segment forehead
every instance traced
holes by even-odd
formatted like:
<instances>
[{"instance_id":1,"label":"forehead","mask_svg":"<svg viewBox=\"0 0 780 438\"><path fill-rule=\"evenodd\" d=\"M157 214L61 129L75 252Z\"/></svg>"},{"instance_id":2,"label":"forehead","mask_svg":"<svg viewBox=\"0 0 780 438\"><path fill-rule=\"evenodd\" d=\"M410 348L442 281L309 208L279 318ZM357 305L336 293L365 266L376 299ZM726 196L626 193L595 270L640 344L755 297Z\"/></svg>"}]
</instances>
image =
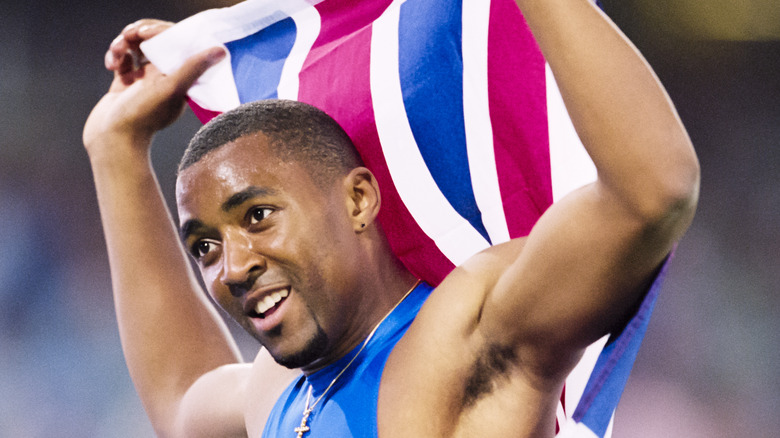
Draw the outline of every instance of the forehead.
<instances>
[{"instance_id":1,"label":"forehead","mask_svg":"<svg viewBox=\"0 0 780 438\"><path fill-rule=\"evenodd\" d=\"M177 179L176 196L180 214L186 214L205 206L223 202L237 193L252 187L263 189L266 193L287 194L311 192L317 188L307 170L302 164L291 160L283 160L274 152L266 136L259 132L241 137L206 154L198 161L180 173Z\"/></svg>"}]
</instances>

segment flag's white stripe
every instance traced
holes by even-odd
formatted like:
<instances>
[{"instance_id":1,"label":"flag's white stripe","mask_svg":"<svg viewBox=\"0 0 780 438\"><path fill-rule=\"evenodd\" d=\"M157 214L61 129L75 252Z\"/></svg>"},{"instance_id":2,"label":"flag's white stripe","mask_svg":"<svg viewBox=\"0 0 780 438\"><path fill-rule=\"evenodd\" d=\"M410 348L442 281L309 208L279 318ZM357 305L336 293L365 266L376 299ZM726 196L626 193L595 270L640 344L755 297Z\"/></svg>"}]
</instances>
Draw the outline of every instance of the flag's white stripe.
<instances>
[{"instance_id":1,"label":"flag's white stripe","mask_svg":"<svg viewBox=\"0 0 780 438\"><path fill-rule=\"evenodd\" d=\"M488 77L488 29L490 14L490 1L480 0L464 0L462 4L463 105L467 151L472 184L477 204L480 210L483 222L493 244L509 241L509 234L500 191L493 144L493 134L489 110Z\"/></svg>"},{"instance_id":2,"label":"flag's white stripe","mask_svg":"<svg viewBox=\"0 0 780 438\"><path fill-rule=\"evenodd\" d=\"M570 419L562 426L560 432L556 436L556 438L600 438L585 425L581 423L578 423Z\"/></svg>"},{"instance_id":3,"label":"flag's white stripe","mask_svg":"<svg viewBox=\"0 0 780 438\"><path fill-rule=\"evenodd\" d=\"M285 61L277 91L279 99L286 99L297 100L299 89L299 75L303 67L305 61L320 32L321 26L321 17L315 7L309 7L290 16L295 21L296 30L296 38L290 53Z\"/></svg>"},{"instance_id":4,"label":"flag's white stripe","mask_svg":"<svg viewBox=\"0 0 780 438\"><path fill-rule=\"evenodd\" d=\"M563 403L560 401L558 401L557 409L556 413L556 417L558 425L561 426L565 424L567 420L565 411L564 410Z\"/></svg>"},{"instance_id":5,"label":"flag's white stripe","mask_svg":"<svg viewBox=\"0 0 780 438\"><path fill-rule=\"evenodd\" d=\"M610 419L610 421L603 437L604 438L611 438L614 424L616 410L612 412Z\"/></svg>"},{"instance_id":6,"label":"flag's white stripe","mask_svg":"<svg viewBox=\"0 0 780 438\"><path fill-rule=\"evenodd\" d=\"M210 28L210 32L221 41L226 42L237 40L257 32L275 23L322 2L324 0L247 0L231 7L211 10L216 16L209 19L207 24ZM216 14L220 14L218 21Z\"/></svg>"},{"instance_id":7,"label":"flag's white stripe","mask_svg":"<svg viewBox=\"0 0 780 438\"><path fill-rule=\"evenodd\" d=\"M371 42L370 77L372 100L380 103L374 107L377 128L384 155L392 178L402 200L420 227L435 243L445 256L457 265L475 253L489 246L487 241L462 217L454 209L439 190L420 154L406 116L400 83L398 60L398 25L402 0L395 0L374 23Z\"/></svg>"},{"instance_id":8,"label":"flag's white stripe","mask_svg":"<svg viewBox=\"0 0 780 438\"><path fill-rule=\"evenodd\" d=\"M207 10L186 19L152 39L142 43L141 48L149 60L162 71L169 74L179 68L187 58L205 49L243 38L292 15L312 7L323 0L249 0L227 8ZM229 56L201 76L193 87L189 90L188 95L199 105L210 110L222 112L232 109L240 104L238 93L233 75Z\"/></svg>"},{"instance_id":9,"label":"flag's white stripe","mask_svg":"<svg viewBox=\"0 0 780 438\"><path fill-rule=\"evenodd\" d=\"M569 413L569 416L573 415L575 409L581 399L588 380L595 366L599 356L608 340L609 335L605 335L600 339L589 346L576 366L570 373L566 380L565 399L565 404Z\"/></svg>"},{"instance_id":10,"label":"flag's white stripe","mask_svg":"<svg viewBox=\"0 0 780 438\"><path fill-rule=\"evenodd\" d=\"M204 73L188 91L188 96L198 105L203 108L214 111L223 112L228 111L240 105L240 101L235 79L233 73L230 53L225 49L228 54L224 59ZM218 44L213 44L212 47Z\"/></svg>"},{"instance_id":11,"label":"flag's white stripe","mask_svg":"<svg viewBox=\"0 0 780 438\"><path fill-rule=\"evenodd\" d=\"M551 168L553 198L555 202L572 191L596 179L596 169L584 148L573 126L549 65L546 64L546 88Z\"/></svg>"},{"instance_id":12,"label":"flag's white stripe","mask_svg":"<svg viewBox=\"0 0 780 438\"><path fill-rule=\"evenodd\" d=\"M550 153L553 200L557 201L572 191L596 179L596 169L584 148L574 128L549 65L545 64L549 145ZM566 379L565 405L571 416L581 398L590 375L609 336L605 336L586 349L585 353ZM568 424L560 433L560 437L581 437L594 436L585 426Z\"/></svg>"},{"instance_id":13,"label":"flag's white stripe","mask_svg":"<svg viewBox=\"0 0 780 438\"><path fill-rule=\"evenodd\" d=\"M205 49L216 46L224 46L223 41L216 38L207 31L198 30L201 25L208 27L211 15L205 13L213 11L206 11L184 21L151 39L141 43L141 49L147 58L163 73L169 74L175 71L191 56ZM188 95L201 107L217 111L227 111L239 105L239 98L228 53L227 57L204 73L188 91Z\"/></svg>"}]
</instances>

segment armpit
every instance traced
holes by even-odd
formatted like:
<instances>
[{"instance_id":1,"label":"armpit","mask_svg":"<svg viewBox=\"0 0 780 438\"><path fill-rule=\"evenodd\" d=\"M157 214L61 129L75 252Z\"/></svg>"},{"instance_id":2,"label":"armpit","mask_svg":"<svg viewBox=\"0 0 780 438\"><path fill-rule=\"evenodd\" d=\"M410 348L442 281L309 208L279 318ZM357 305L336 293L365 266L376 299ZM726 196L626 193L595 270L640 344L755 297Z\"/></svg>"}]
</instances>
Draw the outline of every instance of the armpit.
<instances>
[{"instance_id":1,"label":"armpit","mask_svg":"<svg viewBox=\"0 0 780 438\"><path fill-rule=\"evenodd\" d=\"M487 344L476 360L468 377L465 381L462 404L464 409L471 407L481 398L493 392L500 384L508 382L510 369L517 362L517 354L514 349L494 344Z\"/></svg>"}]
</instances>

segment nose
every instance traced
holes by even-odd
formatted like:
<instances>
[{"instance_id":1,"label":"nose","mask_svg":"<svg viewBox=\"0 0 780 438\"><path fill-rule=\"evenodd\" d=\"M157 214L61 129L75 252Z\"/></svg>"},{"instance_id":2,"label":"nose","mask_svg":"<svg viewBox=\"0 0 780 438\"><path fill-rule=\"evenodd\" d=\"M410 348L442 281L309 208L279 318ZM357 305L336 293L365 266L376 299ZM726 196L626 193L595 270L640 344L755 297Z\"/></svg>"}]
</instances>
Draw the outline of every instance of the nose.
<instances>
[{"instance_id":1,"label":"nose","mask_svg":"<svg viewBox=\"0 0 780 438\"><path fill-rule=\"evenodd\" d=\"M257 279L266 270L266 260L262 255L253 250L251 240L246 236L239 232L228 232L223 237L223 259L222 268L219 279L221 283L227 286L233 296L239 297L247 293L253 286Z\"/></svg>"}]
</instances>

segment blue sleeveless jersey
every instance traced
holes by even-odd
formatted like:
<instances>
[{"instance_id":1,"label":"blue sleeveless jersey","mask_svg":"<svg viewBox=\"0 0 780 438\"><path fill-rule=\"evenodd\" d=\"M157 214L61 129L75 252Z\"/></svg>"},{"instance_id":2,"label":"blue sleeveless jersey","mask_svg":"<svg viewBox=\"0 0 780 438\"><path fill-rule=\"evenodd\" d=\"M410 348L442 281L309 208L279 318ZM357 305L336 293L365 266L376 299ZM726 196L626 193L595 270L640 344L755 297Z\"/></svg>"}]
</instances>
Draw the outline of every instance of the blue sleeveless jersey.
<instances>
[{"instance_id":1,"label":"blue sleeveless jersey","mask_svg":"<svg viewBox=\"0 0 780 438\"><path fill-rule=\"evenodd\" d=\"M308 420L310 431L303 435L306 438L377 437L377 403L380 381L386 361L396 344L403 336L432 290L432 286L422 283L413 290L380 325L375 334L357 358L314 409ZM309 376L302 376L290 385L277 401L265 426L263 438L275 438L296 437L295 428L300 426L310 384L313 388L312 403L322 394L333 379L347 364L359 349L359 344L355 349L333 364Z\"/></svg>"}]
</instances>

